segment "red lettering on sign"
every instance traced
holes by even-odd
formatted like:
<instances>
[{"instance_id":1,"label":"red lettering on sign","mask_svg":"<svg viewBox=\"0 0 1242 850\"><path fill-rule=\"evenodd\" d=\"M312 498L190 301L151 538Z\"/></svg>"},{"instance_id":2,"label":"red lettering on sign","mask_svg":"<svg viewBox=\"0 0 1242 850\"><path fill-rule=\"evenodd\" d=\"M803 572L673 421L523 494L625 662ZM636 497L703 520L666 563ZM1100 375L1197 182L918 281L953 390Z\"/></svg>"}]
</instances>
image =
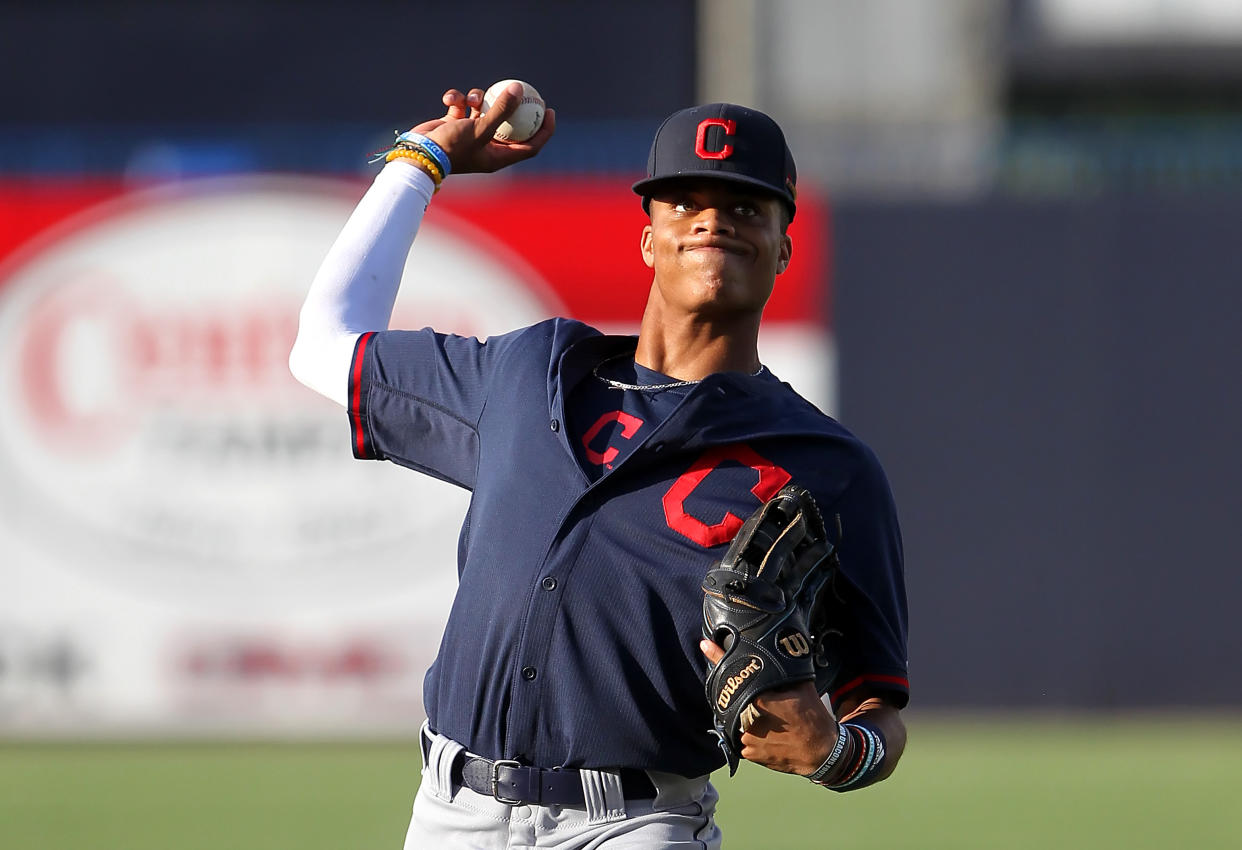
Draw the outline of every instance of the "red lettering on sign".
<instances>
[{"instance_id":1,"label":"red lettering on sign","mask_svg":"<svg viewBox=\"0 0 1242 850\"><path fill-rule=\"evenodd\" d=\"M129 431L135 418L132 399L135 374L130 361L124 356L128 317L135 308L109 286L111 282L100 277L94 290L72 286L62 288L35 302L19 331L24 335L18 346L18 373L25 410L37 426L38 435L58 447L99 452L119 442Z\"/></svg>"},{"instance_id":2,"label":"red lettering on sign","mask_svg":"<svg viewBox=\"0 0 1242 850\"><path fill-rule=\"evenodd\" d=\"M16 364L22 410L36 426L38 435L58 447L71 446L98 452L133 434L134 423L147 411L217 411L223 402L260 395L274 406L276 393L304 395L288 375L287 352L296 333L296 310L283 300L158 307L145 305L105 272L90 271L37 295L17 325Z\"/></svg>"},{"instance_id":3,"label":"red lettering on sign","mask_svg":"<svg viewBox=\"0 0 1242 850\"><path fill-rule=\"evenodd\" d=\"M792 477L787 471L761 456L744 443L711 448L697 459L687 471L677 479L663 497L664 514L669 528L706 548L730 542L745 521L727 510L723 519L714 524L709 524L687 512L685 508L686 499L712 471L727 461L734 461L759 472L759 480L751 490L759 505L771 499Z\"/></svg>"},{"instance_id":4,"label":"red lettering on sign","mask_svg":"<svg viewBox=\"0 0 1242 850\"><path fill-rule=\"evenodd\" d=\"M726 159L733 153L734 147L727 142L717 150L708 150L706 138L708 128L714 126L723 128L725 137L728 138L734 135L736 128L736 121L731 119L709 118L700 122L697 129L695 145L695 152L700 158L718 160Z\"/></svg>"},{"instance_id":5,"label":"red lettering on sign","mask_svg":"<svg viewBox=\"0 0 1242 850\"><path fill-rule=\"evenodd\" d=\"M612 422L619 422L623 426L619 436L625 439L631 439L642 425L643 420L622 411L618 410L604 413L583 436L582 441L587 459L592 463L599 465L607 464L616 458L619 453L618 449L610 446L602 453L594 451L590 446L590 442L598 435L605 425Z\"/></svg>"}]
</instances>

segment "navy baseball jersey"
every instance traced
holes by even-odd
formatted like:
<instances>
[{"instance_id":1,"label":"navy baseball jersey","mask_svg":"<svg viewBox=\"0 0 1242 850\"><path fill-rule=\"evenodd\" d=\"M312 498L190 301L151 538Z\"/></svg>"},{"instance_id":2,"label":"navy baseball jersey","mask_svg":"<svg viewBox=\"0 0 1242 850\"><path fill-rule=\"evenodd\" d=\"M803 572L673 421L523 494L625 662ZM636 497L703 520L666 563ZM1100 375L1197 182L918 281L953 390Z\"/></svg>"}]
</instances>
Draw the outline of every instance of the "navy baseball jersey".
<instances>
[{"instance_id":1,"label":"navy baseball jersey","mask_svg":"<svg viewBox=\"0 0 1242 850\"><path fill-rule=\"evenodd\" d=\"M672 382L632 364L636 337L606 336L579 322L555 319L483 341L424 330L365 333L357 342L350 374L349 413L354 453L359 458L385 459L470 489L473 497L458 540L459 586L436 660L426 676L424 698L431 727L484 757L517 759L540 767L643 768L699 777L723 765L702 683L708 663L699 650L703 576L754 509L791 481L811 489L827 519L839 514L841 569L835 581L834 701L863 684L890 692L897 706L906 702L906 612L900 534L888 483L872 451L771 374L716 373L695 384L658 391L617 390L594 373L639 383Z\"/></svg>"}]
</instances>

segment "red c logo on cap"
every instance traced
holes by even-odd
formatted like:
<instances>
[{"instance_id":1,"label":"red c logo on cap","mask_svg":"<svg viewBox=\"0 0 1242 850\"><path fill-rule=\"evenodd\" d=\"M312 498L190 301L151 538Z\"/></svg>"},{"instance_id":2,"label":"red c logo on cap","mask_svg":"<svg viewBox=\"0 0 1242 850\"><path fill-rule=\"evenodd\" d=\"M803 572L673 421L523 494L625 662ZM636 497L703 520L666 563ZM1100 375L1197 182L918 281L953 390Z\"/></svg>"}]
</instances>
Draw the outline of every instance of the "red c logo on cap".
<instances>
[{"instance_id":1,"label":"red c logo on cap","mask_svg":"<svg viewBox=\"0 0 1242 850\"><path fill-rule=\"evenodd\" d=\"M731 144L725 143L720 150L714 151L708 150L706 144L706 135L709 127L716 126L723 128L725 137L732 137L736 129L736 121L731 119L709 118L700 122L697 128L695 144L695 152L701 159L719 160L727 158L731 155L734 149Z\"/></svg>"}]
</instances>

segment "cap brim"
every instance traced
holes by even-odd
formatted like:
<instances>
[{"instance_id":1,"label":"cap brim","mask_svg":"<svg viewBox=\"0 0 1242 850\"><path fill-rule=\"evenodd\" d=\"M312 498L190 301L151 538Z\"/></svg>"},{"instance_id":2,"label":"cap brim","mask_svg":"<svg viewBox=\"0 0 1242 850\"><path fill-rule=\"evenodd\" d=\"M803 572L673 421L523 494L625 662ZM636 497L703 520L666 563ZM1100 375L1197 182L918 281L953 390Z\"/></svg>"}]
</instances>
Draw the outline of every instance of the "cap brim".
<instances>
[{"instance_id":1,"label":"cap brim","mask_svg":"<svg viewBox=\"0 0 1242 850\"><path fill-rule=\"evenodd\" d=\"M701 171L685 171L676 174L644 179L633 184L631 189L643 198L644 210L648 206L647 199L660 191L661 187L685 180L694 179L708 179L732 183L759 190L762 194L778 199L787 205L792 216L796 210L796 204L788 195L777 191L769 184L758 179L725 171L705 169Z\"/></svg>"}]
</instances>

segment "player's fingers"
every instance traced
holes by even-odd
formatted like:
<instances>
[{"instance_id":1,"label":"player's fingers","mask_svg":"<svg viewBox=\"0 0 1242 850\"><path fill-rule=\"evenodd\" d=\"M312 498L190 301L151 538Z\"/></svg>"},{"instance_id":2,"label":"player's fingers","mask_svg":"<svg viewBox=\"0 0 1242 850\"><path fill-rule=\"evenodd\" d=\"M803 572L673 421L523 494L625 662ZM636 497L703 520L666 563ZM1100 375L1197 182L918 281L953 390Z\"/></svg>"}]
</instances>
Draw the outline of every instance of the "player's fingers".
<instances>
[{"instance_id":1,"label":"player's fingers","mask_svg":"<svg viewBox=\"0 0 1242 850\"><path fill-rule=\"evenodd\" d=\"M495 99L487 112L482 114L479 124L480 135L489 138L493 137L497 128L514 113L520 104L524 93L524 88L519 82L513 82Z\"/></svg>"},{"instance_id":2,"label":"player's fingers","mask_svg":"<svg viewBox=\"0 0 1242 850\"><path fill-rule=\"evenodd\" d=\"M713 665L718 664L724 657L724 651L719 645L707 639L701 639L699 646L701 651Z\"/></svg>"},{"instance_id":3,"label":"player's fingers","mask_svg":"<svg viewBox=\"0 0 1242 850\"><path fill-rule=\"evenodd\" d=\"M466 106L467 98L462 92L456 89L450 89L443 94L442 101L447 108L447 117L452 118L464 118L468 115L468 110Z\"/></svg>"},{"instance_id":4,"label":"player's fingers","mask_svg":"<svg viewBox=\"0 0 1242 850\"><path fill-rule=\"evenodd\" d=\"M466 102L470 112L470 117L477 118L482 114L482 110L485 92L479 88L472 88L466 96Z\"/></svg>"}]
</instances>

